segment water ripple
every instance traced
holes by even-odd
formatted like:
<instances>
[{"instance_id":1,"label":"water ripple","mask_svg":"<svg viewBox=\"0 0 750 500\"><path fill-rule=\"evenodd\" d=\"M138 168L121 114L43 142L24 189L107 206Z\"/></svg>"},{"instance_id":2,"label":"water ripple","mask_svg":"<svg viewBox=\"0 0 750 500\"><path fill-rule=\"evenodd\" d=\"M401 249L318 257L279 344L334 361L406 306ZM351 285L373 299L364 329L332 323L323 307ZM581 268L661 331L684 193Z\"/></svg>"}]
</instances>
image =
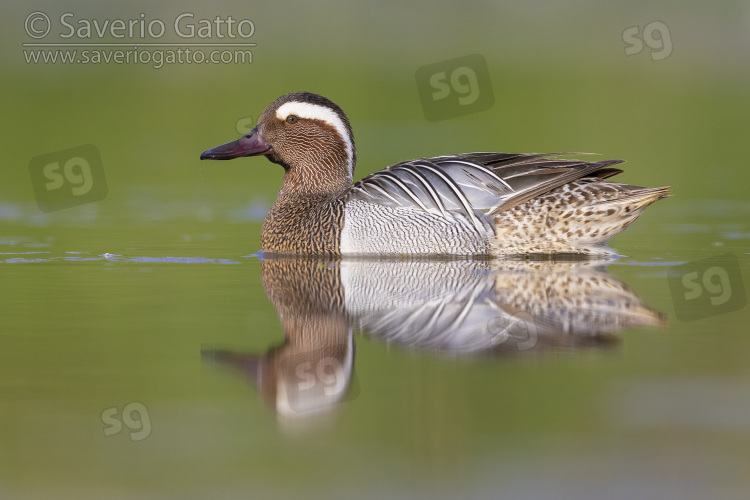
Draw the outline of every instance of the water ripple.
<instances>
[{"instance_id":1,"label":"water ripple","mask_svg":"<svg viewBox=\"0 0 750 500\"><path fill-rule=\"evenodd\" d=\"M121 262L152 263L206 264L240 264L240 262L229 259L215 259L200 257L173 257L125 256L107 253L95 256L65 255L67 256L52 256L44 258L38 257L10 257L3 259L2 256L7 255L23 255L48 254L52 252L17 252L13 253L0 253L0 263L13 264L36 263L65 262L79 262L98 261ZM88 252L64 252L67 254L88 254Z\"/></svg>"}]
</instances>

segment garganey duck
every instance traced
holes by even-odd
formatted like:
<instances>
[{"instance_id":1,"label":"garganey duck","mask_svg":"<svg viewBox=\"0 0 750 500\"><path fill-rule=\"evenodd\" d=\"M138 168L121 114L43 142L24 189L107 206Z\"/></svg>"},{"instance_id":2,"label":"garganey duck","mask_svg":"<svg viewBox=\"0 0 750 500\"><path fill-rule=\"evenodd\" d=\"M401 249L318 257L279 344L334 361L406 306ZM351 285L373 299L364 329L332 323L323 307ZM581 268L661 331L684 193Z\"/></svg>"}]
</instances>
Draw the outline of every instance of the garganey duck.
<instances>
[{"instance_id":1,"label":"garganey duck","mask_svg":"<svg viewBox=\"0 0 750 500\"><path fill-rule=\"evenodd\" d=\"M356 154L351 125L341 108L325 97L307 92L285 94L270 104L260 116L257 126L240 139L202 152L201 159L227 160L245 156L263 155L284 168L284 179L279 195L266 217L260 234L263 252L317 255L501 255L574 253L594 255L611 255L615 253L604 242L628 226L651 203L668 195L668 187L646 188L604 181L623 170L610 167L623 160L588 162L547 154L469 153L418 159L399 163L352 183Z\"/></svg>"}]
</instances>

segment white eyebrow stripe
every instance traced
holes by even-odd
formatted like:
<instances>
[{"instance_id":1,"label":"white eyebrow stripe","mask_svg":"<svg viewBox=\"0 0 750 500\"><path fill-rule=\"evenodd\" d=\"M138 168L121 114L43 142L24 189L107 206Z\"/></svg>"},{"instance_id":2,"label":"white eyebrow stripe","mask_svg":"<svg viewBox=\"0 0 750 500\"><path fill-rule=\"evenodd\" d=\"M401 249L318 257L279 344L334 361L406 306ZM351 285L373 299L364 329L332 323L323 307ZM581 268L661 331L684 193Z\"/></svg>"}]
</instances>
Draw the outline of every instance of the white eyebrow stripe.
<instances>
[{"instance_id":1,"label":"white eyebrow stripe","mask_svg":"<svg viewBox=\"0 0 750 500\"><path fill-rule=\"evenodd\" d=\"M334 128L342 138L346 148L350 175L353 173L353 147L351 138L348 129L338 114L334 111L327 107L311 103L295 101L290 101L280 106L276 112L276 117L280 120L285 120L289 115L293 114L301 118L317 120L323 121Z\"/></svg>"}]
</instances>

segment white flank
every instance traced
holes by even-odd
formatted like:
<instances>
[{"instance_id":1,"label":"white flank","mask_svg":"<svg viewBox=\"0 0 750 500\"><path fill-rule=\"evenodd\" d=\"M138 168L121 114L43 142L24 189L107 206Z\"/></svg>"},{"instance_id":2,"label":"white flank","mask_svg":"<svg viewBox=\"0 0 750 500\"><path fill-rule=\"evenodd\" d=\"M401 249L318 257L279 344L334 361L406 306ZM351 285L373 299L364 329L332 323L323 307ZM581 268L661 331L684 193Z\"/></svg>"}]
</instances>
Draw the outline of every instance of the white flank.
<instances>
[{"instance_id":1,"label":"white flank","mask_svg":"<svg viewBox=\"0 0 750 500\"><path fill-rule=\"evenodd\" d=\"M295 115L301 118L319 120L324 122L333 127L339 134L345 144L349 168L349 174L352 175L353 171L353 150L352 141L347 128L344 123L336 112L326 107L319 105L305 102L291 101L280 106L276 112L276 117L280 120L285 120L290 115Z\"/></svg>"}]
</instances>

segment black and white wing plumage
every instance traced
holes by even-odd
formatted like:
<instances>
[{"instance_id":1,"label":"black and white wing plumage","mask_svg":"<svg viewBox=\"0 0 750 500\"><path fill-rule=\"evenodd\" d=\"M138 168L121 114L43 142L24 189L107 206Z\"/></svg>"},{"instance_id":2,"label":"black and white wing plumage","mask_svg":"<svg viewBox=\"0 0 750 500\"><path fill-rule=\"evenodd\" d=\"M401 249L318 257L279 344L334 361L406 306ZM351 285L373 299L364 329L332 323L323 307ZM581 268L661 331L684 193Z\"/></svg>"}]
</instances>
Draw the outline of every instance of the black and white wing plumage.
<instances>
[{"instance_id":1,"label":"black and white wing plumage","mask_svg":"<svg viewBox=\"0 0 750 500\"><path fill-rule=\"evenodd\" d=\"M621 170L607 167L623 162L619 160L591 162L561 158L557 155L493 153L470 153L413 160L396 164L368 176L354 183L348 198L391 207L401 207L422 210L446 216L448 212L458 212L479 227L482 223L474 211L497 214L562 185L585 177L604 178L620 173Z\"/></svg>"}]
</instances>

